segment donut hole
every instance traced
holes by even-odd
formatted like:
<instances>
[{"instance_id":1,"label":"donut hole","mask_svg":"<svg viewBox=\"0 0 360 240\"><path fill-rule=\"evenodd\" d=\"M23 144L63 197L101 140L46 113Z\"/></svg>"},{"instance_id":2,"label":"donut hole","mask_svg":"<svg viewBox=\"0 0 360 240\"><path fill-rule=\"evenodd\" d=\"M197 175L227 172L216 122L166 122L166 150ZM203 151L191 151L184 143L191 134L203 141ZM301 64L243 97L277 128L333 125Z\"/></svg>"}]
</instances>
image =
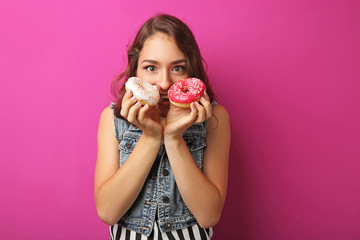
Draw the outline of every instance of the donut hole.
<instances>
[{"instance_id":1,"label":"donut hole","mask_svg":"<svg viewBox=\"0 0 360 240\"><path fill-rule=\"evenodd\" d=\"M184 87L183 90L184 93L188 93L190 90L186 87Z\"/></svg>"}]
</instances>

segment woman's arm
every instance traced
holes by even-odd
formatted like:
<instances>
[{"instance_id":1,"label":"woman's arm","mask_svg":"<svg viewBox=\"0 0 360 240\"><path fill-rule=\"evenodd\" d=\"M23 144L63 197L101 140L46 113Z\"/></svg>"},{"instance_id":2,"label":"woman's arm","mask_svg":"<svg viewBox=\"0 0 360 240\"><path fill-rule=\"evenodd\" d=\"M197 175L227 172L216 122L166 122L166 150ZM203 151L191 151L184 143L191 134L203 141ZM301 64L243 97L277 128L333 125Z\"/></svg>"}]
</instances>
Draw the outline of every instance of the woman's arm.
<instances>
[{"instance_id":1,"label":"woman's arm","mask_svg":"<svg viewBox=\"0 0 360 240\"><path fill-rule=\"evenodd\" d=\"M182 137L164 137L164 141L168 157L173 170L178 188L184 201L202 228L207 228L216 224L220 218L226 195L228 172L228 164L230 141L230 126L228 112L220 105L213 106L213 116L208 120L207 129L206 148L204 154L203 172L198 168L189 151L185 142Z\"/></svg>"},{"instance_id":2,"label":"woman's arm","mask_svg":"<svg viewBox=\"0 0 360 240\"><path fill-rule=\"evenodd\" d=\"M118 142L114 134L114 129L113 114L111 109L108 107L102 112L99 123L97 142L98 142L97 160L95 174L95 201L98 214L102 221L110 225L114 224L122 217L135 201L143 185L157 155L161 144L161 140L162 136L158 137L142 134L132 153L125 163L119 169L119 157ZM136 115L139 112L135 111Z\"/></svg>"}]
</instances>

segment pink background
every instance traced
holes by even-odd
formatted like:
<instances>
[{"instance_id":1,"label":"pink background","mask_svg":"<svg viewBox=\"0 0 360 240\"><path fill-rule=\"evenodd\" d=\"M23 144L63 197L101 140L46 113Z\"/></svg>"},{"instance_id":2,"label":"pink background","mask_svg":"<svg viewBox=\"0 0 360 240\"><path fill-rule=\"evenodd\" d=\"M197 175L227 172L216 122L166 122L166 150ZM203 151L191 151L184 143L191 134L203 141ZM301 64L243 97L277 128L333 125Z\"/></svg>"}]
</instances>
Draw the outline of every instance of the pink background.
<instances>
[{"instance_id":1,"label":"pink background","mask_svg":"<svg viewBox=\"0 0 360 240\"><path fill-rule=\"evenodd\" d=\"M271 240L360 239L360 81L360 3L355 0L306 0L188 1L172 2L165 0L126 2L119 1L69 0L54 1L44 0L23 1L17 0L1 0L0 5L0 80L1 125L0 152L1 165L0 170L0 239L108 239L107 226L97 218L93 197L93 179L96 156L96 137L99 115L112 99L109 90L112 79L125 68L125 46L130 42L141 23L157 12L168 12L184 20L193 30L209 67L208 72L219 101L227 108L231 116L232 136L228 197L221 221L215 228L214 239Z\"/></svg>"}]
</instances>

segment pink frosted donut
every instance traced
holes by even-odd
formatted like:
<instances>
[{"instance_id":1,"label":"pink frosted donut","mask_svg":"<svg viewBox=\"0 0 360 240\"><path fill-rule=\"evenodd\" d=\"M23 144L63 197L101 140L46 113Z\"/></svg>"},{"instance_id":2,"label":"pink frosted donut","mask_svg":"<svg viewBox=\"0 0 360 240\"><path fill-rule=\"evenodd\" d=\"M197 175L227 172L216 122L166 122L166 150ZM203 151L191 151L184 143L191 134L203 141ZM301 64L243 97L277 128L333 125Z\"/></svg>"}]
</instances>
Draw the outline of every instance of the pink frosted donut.
<instances>
[{"instance_id":1,"label":"pink frosted donut","mask_svg":"<svg viewBox=\"0 0 360 240\"><path fill-rule=\"evenodd\" d=\"M179 81L172 85L168 92L169 99L171 103L179 107L188 108L192 102L199 101L205 90L205 85L200 79L194 78L187 78Z\"/></svg>"},{"instance_id":2,"label":"pink frosted donut","mask_svg":"<svg viewBox=\"0 0 360 240\"><path fill-rule=\"evenodd\" d=\"M152 106L156 105L160 98L160 95L158 90L156 86L152 85L148 82L137 77L130 77L125 84L125 89L130 89L137 100L139 102L143 105L149 104L147 105Z\"/></svg>"}]
</instances>

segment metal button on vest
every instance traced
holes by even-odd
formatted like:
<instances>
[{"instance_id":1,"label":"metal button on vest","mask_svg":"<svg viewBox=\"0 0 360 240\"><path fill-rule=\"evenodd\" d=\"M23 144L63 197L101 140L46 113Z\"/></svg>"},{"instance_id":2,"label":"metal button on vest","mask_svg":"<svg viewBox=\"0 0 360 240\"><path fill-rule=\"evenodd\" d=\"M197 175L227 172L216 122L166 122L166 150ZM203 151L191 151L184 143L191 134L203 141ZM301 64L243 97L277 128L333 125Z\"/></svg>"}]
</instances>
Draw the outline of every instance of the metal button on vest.
<instances>
[{"instance_id":1,"label":"metal button on vest","mask_svg":"<svg viewBox=\"0 0 360 240\"><path fill-rule=\"evenodd\" d=\"M169 174L169 171L166 169L163 170L163 175L166 176L170 175Z\"/></svg>"},{"instance_id":2,"label":"metal button on vest","mask_svg":"<svg viewBox=\"0 0 360 240\"><path fill-rule=\"evenodd\" d=\"M165 203L169 203L170 201L169 197L165 196L163 198L163 202Z\"/></svg>"},{"instance_id":3,"label":"metal button on vest","mask_svg":"<svg viewBox=\"0 0 360 240\"><path fill-rule=\"evenodd\" d=\"M132 141L129 142L125 144L125 145L127 149L130 149L132 145Z\"/></svg>"},{"instance_id":4,"label":"metal button on vest","mask_svg":"<svg viewBox=\"0 0 360 240\"><path fill-rule=\"evenodd\" d=\"M172 226L170 225L172 224L168 223L166 224L167 228L170 228Z\"/></svg>"}]
</instances>

